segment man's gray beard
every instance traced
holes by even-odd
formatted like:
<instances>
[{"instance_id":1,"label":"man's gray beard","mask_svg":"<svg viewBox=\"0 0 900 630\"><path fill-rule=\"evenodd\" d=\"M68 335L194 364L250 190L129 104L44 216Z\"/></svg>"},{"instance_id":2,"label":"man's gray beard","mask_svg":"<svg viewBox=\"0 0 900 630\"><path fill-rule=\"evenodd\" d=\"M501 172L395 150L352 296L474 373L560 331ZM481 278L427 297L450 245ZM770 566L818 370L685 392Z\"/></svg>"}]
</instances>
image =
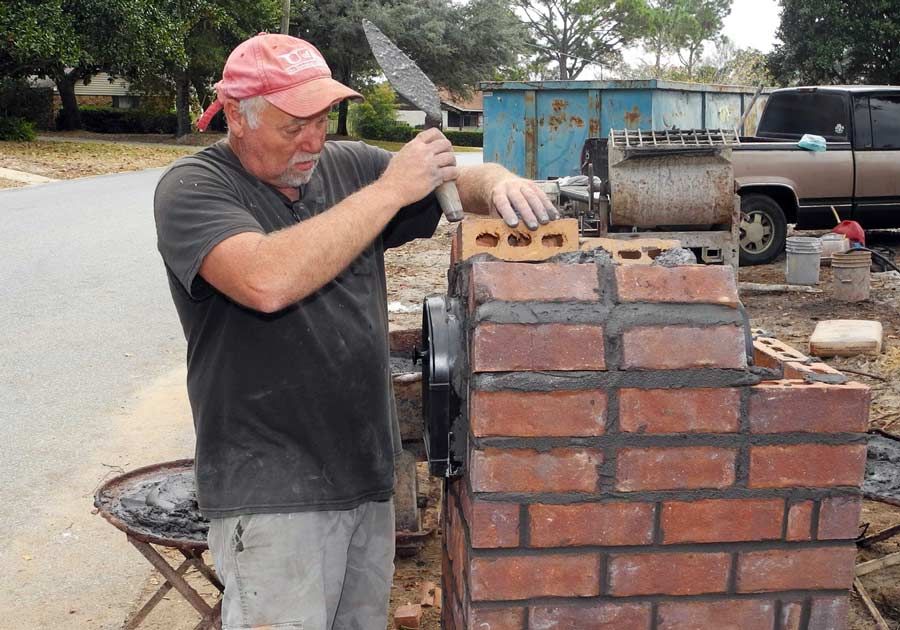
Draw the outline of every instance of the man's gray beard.
<instances>
[{"instance_id":1,"label":"man's gray beard","mask_svg":"<svg viewBox=\"0 0 900 630\"><path fill-rule=\"evenodd\" d=\"M290 171L286 171L278 178L277 183L279 187L288 188L295 188L308 183L311 179L317 165L317 160L312 169L296 174Z\"/></svg>"}]
</instances>

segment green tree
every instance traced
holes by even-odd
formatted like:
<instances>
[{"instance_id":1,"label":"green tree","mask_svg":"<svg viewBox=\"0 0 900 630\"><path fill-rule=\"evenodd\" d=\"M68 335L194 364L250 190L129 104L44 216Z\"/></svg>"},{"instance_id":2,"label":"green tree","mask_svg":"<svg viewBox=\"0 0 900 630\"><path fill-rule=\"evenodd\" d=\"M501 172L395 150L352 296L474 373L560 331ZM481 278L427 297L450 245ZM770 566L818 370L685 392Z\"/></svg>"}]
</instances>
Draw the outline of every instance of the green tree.
<instances>
[{"instance_id":1,"label":"green tree","mask_svg":"<svg viewBox=\"0 0 900 630\"><path fill-rule=\"evenodd\" d=\"M676 37L677 54L685 70L689 81L693 80L694 67L701 57L705 43L712 40L721 32L724 18L728 15L731 9L732 0L679 0L679 4Z\"/></svg>"},{"instance_id":2,"label":"green tree","mask_svg":"<svg viewBox=\"0 0 900 630\"><path fill-rule=\"evenodd\" d=\"M0 36L5 40L0 52L0 73L13 77L34 76L48 77L54 81L60 94L62 106L59 117L59 126L65 129L80 128L80 116L74 92L75 85L102 71L115 75L127 75L133 73L165 43L165 21L153 5L139 0L32 0L28 2L0 2Z\"/></svg>"},{"instance_id":3,"label":"green tree","mask_svg":"<svg viewBox=\"0 0 900 630\"><path fill-rule=\"evenodd\" d=\"M690 81L694 79L694 68L702 56L704 45L715 38L721 32L723 21L730 11L732 0L649 0L647 4L644 35L642 40L646 49L654 55L654 77L663 79L664 71L662 60L668 53L676 53L682 64L686 80Z\"/></svg>"},{"instance_id":4,"label":"green tree","mask_svg":"<svg viewBox=\"0 0 900 630\"><path fill-rule=\"evenodd\" d=\"M782 0L783 11L777 35L780 41L768 58L768 68L780 84L832 84L843 83L900 84L900 3L895 0Z\"/></svg>"},{"instance_id":5,"label":"green tree","mask_svg":"<svg viewBox=\"0 0 900 630\"><path fill-rule=\"evenodd\" d=\"M147 61L132 77L144 83L157 83L174 89L176 112L178 122L176 136L181 137L191 131L191 87L195 91L201 105L207 105L214 97L209 88L219 79L228 54L242 41L260 31L275 30L279 22L280 8L279 0L259 0L247 3L242 0L145 0L154 4L165 18L166 47Z\"/></svg>"},{"instance_id":6,"label":"green tree","mask_svg":"<svg viewBox=\"0 0 900 630\"><path fill-rule=\"evenodd\" d=\"M558 79L565 80L576 78L589 64L614 65L621 57L621 50L637 38L645 20L644 3L640 0L513 0L512 4L518 11L531 33L536 50L535 59L540 64L555 62L558 67Z\"/></svg>"},{"instance_id":7,"label":"green tree","mask_svg":"<svg viewBox=\"0 0 900 630\"><path fill-rule=\"evenodd\" d=\"M447 3L442 0L330 0L324 1L294 0L291 33L308 40L319 48L328 62L335 79L358 90L365 88L380 71L368 46L361 25L364 18L372 21L417 63L433 82L457 93L465 94L476 81L492 79L498 69L514 65L524 37L523 31L503 0L473 0L466 4ZM347 105L346 101L340 105L337 134L346 135Z\"/></svg>"}]
</instances>

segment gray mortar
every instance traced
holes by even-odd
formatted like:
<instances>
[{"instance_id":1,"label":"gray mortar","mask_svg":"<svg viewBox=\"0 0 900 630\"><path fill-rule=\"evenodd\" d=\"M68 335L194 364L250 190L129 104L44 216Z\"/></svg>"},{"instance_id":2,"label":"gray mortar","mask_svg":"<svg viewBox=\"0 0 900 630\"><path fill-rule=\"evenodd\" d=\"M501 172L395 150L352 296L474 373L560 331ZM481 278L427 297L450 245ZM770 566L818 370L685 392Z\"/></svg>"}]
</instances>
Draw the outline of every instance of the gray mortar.
<instances>
[{"instance_id":1,"label":"gray mortar","mask_svg":"<svg viewBox=\"0 0 900 630\"><path fill-rule=\"evenodd\" d=\"M597 248L592 250L586 251L566 252L552 257L545 262L549 263L572 264L581 264L594 263L603 266L615 264L610 254L605 250L601 248Z\"/></svg>"},{"instance_id":2,"label":"gray mortar","mask_svg":"<svg viewBox=\"0 0 900 630\"><path fill-rule=\"evenodd\" d=\"M118 518L135 530L163 538L196 542L205 542L210 523L200 514L196 498L194 471L184 471L171 474L165 478L148 481L138 484L124 492L114 501L106 507L110 513Z\"/></svg>"},{"instance_id":3,"label":"gray mortar","mask_svg":"<svg viewBox=\"0 0 900 630\"><path fill-rule=\"evenodd\" d=\"M868 445L865 478L862 488L863 492L869 495L896 500L900 500L900 440L892 439L879 434L871 434Z\"/></svg>"},{"instance_id":4,"label":"gray mortar","mask_svg":"<svg viewBox=\"0 0 900 630\"><path fill-rule=\"evenodd\" d=\"M697 260L695 255L690 249L680 248L666 250L657 257L652 264L667 267L675 267L679 266L697 264Z\"/></svg>"},{"instance_id":5,"label":"gray mortar","mask_svg":"<svg viewBox=\"0 0 900 630\"><path fill-rule=\"evenodd\" d=\"M533 372L485 373L472 375L472 384L475 389L487 391L512 390L517 391L547 391L581 389L636 388L653 389L710 388L751 386L777 377L777 371L760 368L749 368L745 370L737 369L649 370L613 371L608 372L592 371L571 371L559 372L551 371Z\"/></svg>"},{"instance_id":6,"label":"gray mortar","mask_svg":"<svg viewBox=\"0 0 900 630\"><path fill-rule=\"evenodd\" d=\"M390 356L390 367L392 375L421 372L422 370L421 364L414 364L411 356L405 355L397 355L395 354Z\"/></svg>"}]
</instances>

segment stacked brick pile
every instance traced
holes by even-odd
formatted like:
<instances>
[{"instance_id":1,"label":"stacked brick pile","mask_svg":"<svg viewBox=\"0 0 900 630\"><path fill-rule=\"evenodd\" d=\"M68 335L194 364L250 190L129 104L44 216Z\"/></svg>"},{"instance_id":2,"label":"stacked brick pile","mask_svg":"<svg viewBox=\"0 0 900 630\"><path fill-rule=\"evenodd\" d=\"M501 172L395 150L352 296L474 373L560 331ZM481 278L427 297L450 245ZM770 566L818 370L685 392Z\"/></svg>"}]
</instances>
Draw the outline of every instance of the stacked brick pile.
<instances>
[{"instance_id":1,"label":"stacked brick pile","mask_svg":"<svg viewBox=\"0 0 900 630\"><path fill-rule=\"evenodd\" d=\"M743 630L837 629L846 627L849 588L852 582L859 507L858 489L864 470L869 391L822 364L809 365L803 356L769 339L755 341L755 367L748 366L748 336L730 267L615 265L600 255L597 260L537 263L478 260L457 266L454 294L466 303L468 444L464 475L448 483L444 509L444 627L489 630L739 628Z\"/></svg>"}]
</instances>

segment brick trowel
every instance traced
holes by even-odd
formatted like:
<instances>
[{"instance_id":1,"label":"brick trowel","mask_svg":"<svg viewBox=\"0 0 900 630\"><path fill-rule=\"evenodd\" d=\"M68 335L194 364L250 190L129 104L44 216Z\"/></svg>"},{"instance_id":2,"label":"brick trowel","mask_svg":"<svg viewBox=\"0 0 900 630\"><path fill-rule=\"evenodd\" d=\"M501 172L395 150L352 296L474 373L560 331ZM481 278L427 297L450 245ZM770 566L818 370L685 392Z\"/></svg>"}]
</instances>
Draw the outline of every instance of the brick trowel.
<instances>
[{"instance_id":1,"label":"brick trowel","mask_svg":"<svg viewBox=\"0 0 900 630\"><path fill-rule=\"evenodd\" d=\"M426 114L426 128L441 127L442 119L438 90L432 82L405 53L401 50L372 23L363 19L363 28L370 47L377 61L393 89ZM441 208L448 221L454 222L462 220L464 215L458 191L455 182L450 181L441 185L435 190Z\"/></svg>"}]
</instances>

